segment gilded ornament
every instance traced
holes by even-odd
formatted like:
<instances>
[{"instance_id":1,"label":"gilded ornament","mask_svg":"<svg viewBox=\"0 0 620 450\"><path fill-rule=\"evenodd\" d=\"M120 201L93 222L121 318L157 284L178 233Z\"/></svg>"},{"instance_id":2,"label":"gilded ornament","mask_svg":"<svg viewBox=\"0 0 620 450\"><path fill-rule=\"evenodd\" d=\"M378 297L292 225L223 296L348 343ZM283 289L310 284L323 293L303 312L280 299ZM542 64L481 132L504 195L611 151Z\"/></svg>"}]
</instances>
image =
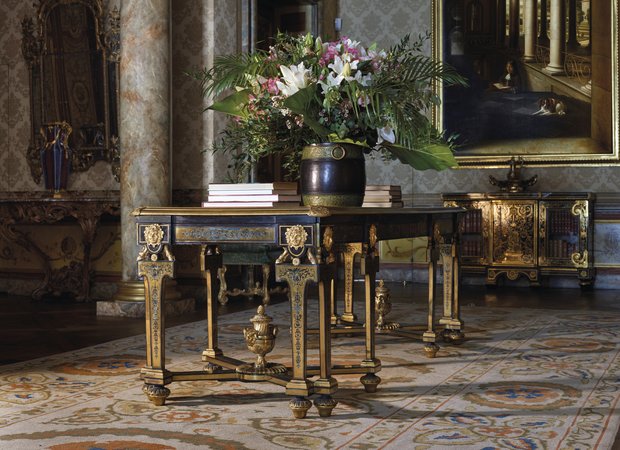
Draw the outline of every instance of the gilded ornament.
<instances>
[{"instance_id":1,"label":"gilded ornament","mask_svg":"<svg viewBox=\"0 0 620 450\"><path fill-rule=\"evenodd\" d=\"M145 384L142 389L148 398L154 405L159 406L164 406L166 398L170 395L170 390L164 386L149 384Z\"/></svg>"},{"instance_id":2,"label":"gilded ornament","mask_svg":"<svg viewBox=\"0 0 620 450\"><path fill-rule=\"evenodd\" d=\"M400 324L392 322L387 322L385 318L391 310L391 304L390 291L384 284L384 280L379 280L378 285L375 289L375 309L377 317L376 320L376 329L379 331L394 330L399 328Z\"/></svg>"},{"instance_id":3,"label":"gilded ornament","mask_svg":"<svg viewBox=\"0 0 620 450\"><path fill-rule=\"evenodd\" d=\"M164 236L164 232L159 224L152 224L144 227L144 237L146 244L153 247L158 246L162 241Z\"/></svg>"},{"instance_id":4,"label":"gilded ornament","mask_svg":"<svg viewBox=\"0 0 620 450\"><path fill-rule=\"evenodd\" d=\"M146 245L144 245L139 252L137 257L137 261L143 261L147 259L148 257L148 253L149 253L148 249Z\"/></svg>"},{"instance_id":5,"label":"gilded ornament","mask_svg":"<svg viewBox=\"0 0 620 450\"><path fill-rule=\"evenodd\" d=\"M439 224L436 223L434 226L433 233L434 241L439 244L441 244L445 242L444 238L441 233L440 229Z\"/></svg>"},{"instance_id":6,"label":"gilded ornament","mask_svg":"<svg viewBox=\"0 0 620 450\"><path fill-rule=\"evenodd\" d=\"M587 219L589 215L588 204L588 202L583 200L579 200L581 201L575 201L571 209L571 213L576 216L580 216L582 218Z\"/></svg>"},{"instance_id":7,"label":"gilded ornament","mask_svg":"<svg viewBox=\"0 0 620 450\"><path fill-rule=\"evenodd\" d=\"M265 309L264 305L260 305L257 309L256 315L250 320L254 326L245 328L243 332L247 347L251 351L257 355L255 363L241 365L235 370L241 374L255 376L269 374L282 373L286 372L286 367L280 364L268 363L266 360L265 355L273 350L275 343L275 339L278 333L278 327L271 324L272 318L265 314Z\"/></svg>"},{"instance_id":8,"label":"gilded ornament","mask_svg":"<svg viewBox=\"0 0 620 450\"><path fill-rule=\"evenodd\" d=\"M519 158L512 157L508 162L510 168L506 180L499 180L491 175L489 177L489 181L491 184L499 187L501 192L512 192L512 193L525 191L527 187L534 185L537 181L537 175L525 180L521 180L521 171L524 165L524 161L522 157L517 157Z\"/></svg>"},{"instance_id":9,"label":"gilded ornament","mask_svg":"<svg viewBox=\"0 0 620 450\"><path fill-rule=\"evenodd\" d=\"M371 225L369 229L369 251L373 253L376 249L377 235L377 230L376 225L372 224Z\"/></svg>"},{"instance_id":10,"label":"gilded ornament","mask_svg":"<svg viewBox=\"0 0 620 450\"><path fill-rule=\"evenodd\" d=\"M577 267L582 268L587 268L588 266L588 252L589 251L585 250L582 252L576 252L571 255L571 260L573 264Z\"/></svg>"},{"instance_id":11,"label":"gilded ornament","mask_svg":"<svg viewBox=\"0 0 620 450\"><path fill-rule=\"evenodd\" d=\"M307 239L308 235L306 231L302 225L296 225L291 227L286 230L285 234L287 245L290 249L298 249L303 248Z\"/></svg>"},{"instance_id":12,"label":"gilded ornament","mask_svg":"<svg viewBox=\"0 0 620 450\"><path fill-rule=\"evenodd\" d=\"M330 210L326 207L322 206L311 206L308 215L312 217L327 217L331 215L331 214Z\"/></svg>"},{"instance_id":13,"label":"gilded ornament","mask_svg":"<svg viewBox=\"0 0 620 450\"><path fill-rule=\"evenodd\" d=\"M323 245L328 254L326 261L328 265L335 262L336 258L332 250L333 246L333 227L326 227L323 237Z\"/></svg>"}]
</instances>

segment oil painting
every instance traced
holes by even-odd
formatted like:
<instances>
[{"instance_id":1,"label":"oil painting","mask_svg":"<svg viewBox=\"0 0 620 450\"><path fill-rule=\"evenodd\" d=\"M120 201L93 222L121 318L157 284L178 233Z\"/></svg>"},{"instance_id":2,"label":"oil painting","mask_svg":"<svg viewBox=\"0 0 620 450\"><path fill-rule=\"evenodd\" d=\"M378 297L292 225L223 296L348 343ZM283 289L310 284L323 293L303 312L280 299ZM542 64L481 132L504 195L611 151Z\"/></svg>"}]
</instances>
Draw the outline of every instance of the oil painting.
<instances>
[{"instance_id":1,"label":"oil painting","mask_svg":"<svg viewBox=\"0 0 620 450\"><path fill-rule=\"evenodd\" d=\"M435 112L436 125L454 139L457 159L462 166L502 165L513 156L521 156L526 163L540 165L587 164L606 164L618 162L618 0L498 0L433 0L433 52L435 57L453 66L470 81L467 87L437 87L442 101Z\"/></svg>"}]
</instances>

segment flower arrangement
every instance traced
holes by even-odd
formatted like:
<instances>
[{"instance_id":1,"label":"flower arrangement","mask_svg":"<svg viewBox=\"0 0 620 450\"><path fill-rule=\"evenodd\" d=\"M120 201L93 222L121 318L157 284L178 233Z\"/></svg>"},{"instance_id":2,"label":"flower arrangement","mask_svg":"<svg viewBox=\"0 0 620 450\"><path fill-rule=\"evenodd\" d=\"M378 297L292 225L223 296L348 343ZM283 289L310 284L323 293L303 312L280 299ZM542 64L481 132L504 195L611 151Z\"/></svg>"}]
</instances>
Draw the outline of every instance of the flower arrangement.
<instances>
[{"instance_id":1,"label":"flower arrangement","mask_svg":"<svg viewBox=\"0 0 620 450\"><path fill-rule=\"evenodd\" d=\"M358 42L345 37L335 41L325 42L310 35L296 36L279 33L268 51L217 57L212 67L194 75L201 81L204 96L226 95L208 108L235 116L224 131L222 139L213 146L215 151L236 151L238 164L249 166L265 155L282 154L288 171L293 175L299 163L302 147L308 144L326 142L354 143L364 147L366 152L377 151L387 158L395 158L419 170L430 169L440 170L457 165L452 152L452 140L434 128L428 117L429 110L440 101L432 86L440 81L447 85L465 85L465 81L453 68L422 54L422 46L428 35L411 42L408 36L390 50L378 50L375 45L364 47Z\"/></svg>"}]
</instances>

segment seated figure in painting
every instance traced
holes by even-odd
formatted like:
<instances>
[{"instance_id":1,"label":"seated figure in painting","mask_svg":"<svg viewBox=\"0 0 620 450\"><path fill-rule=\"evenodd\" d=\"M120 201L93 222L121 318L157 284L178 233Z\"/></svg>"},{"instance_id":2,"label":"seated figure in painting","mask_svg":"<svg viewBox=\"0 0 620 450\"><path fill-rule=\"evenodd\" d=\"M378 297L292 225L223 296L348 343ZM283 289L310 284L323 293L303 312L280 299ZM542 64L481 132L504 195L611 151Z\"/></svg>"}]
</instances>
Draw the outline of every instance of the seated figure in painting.
<instances>
[{"instance_id":1,"label":"seated figure in painting","mask_svg":"<svg viewBox=\"0 0 620 450\"><path fill-rule=\"evenodd\" d=\"M521 78L517 66L516 61L511 59L506 62L505 68L504 72L497 82L492 85L492 87L498 90L513 93L518 93L521 89Z\"/></svg>"}]
</instances>

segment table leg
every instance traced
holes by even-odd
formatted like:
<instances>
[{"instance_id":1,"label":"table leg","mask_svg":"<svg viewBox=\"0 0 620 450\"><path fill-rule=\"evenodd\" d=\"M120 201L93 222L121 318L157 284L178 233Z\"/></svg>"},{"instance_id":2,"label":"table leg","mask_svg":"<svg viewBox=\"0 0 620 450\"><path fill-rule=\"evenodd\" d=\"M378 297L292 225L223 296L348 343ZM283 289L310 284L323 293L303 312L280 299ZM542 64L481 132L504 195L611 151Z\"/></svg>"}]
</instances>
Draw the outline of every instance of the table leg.
<instances>
[{"instance_id":1,"label":"table leg","mask_svg":"<svg viewBox=\"0 0 620 450\"><path fill-rule=\"evenodd\" d=\"M436 356L439 347L436 343L437 338L437 334L435 330L435 319L434 304L436 280L436 272L437 256L433 238L429 238L428 251L428 303L427 326L427 330L423 334L424 350L427 357L432 358Z\"/></svg>"},{"instance_id":2,"label":"table leg","mask_svg":"<svg viewBox=\"0 0 620 450\"><path fill-rule=\"evenodd\" d=\"M319 347L320 369L319 379L314 382L314 389L315 393L321 396L314 401L321 417L330 417L333 409L337 404L337 401L333 399L332 394L336 392L338 385L337 380L331 376L331 370L332 366L331 359L331 303L333 298L326 298L326 286L332 287L334 279L337 275L336 263L332 263L323 267L320 274L320 280L318 284L319 308Z\"/></svg>"},{"instance_id":3,"label":"table leg","mask_svg":"<svg viewBox=\"0 0 620 450\"><path fill-rule=\"evenodd\" d=\"M361 257L360 270L364 276L365 298L365 348L366 353L365 358L361 363L361 367L365 368L369 371L360 378L366 392L371 393L376 391L381 379L375 373L381 370L381 361L376 358L375 349L375 330L376 316L374 296L375 290L376 273L378 272L378 257L366 254Z\"/></svg>"},{"instance_id":4,"label":"table leg","mask_svg":"<svg viewBox=\"0 0 620 450\"><path fill-rule=\"evenodd\" d=\"M146 346L146 365L141 371L141 376L145 383L143 390L149 399L157 406L163 406L171 391L164 386L172 381L171 373L165 369L165 354L164 297L164 278L174 278L174 260L157 260L144 260L138 262L138 275L144 279L145 290Z\"/></svg>"},{"instance_id":5,"label":"table leg","mask_svg":"<svg viewBox=\"0 0 620 450\"><path fill-rule=\"evenodd\" d=\"M451 243L440 244L440 253L442 260L444 275L444 291L443 316L440 320L439 323L445 326L443 337L445 341L460 345L464 340L464 334L462 331L463 323L460 318L459 303L459 263L457 253L456 241Z\"/></svg>"},{"instance_id":6,"label":"table leg","mask_svg":"<svg viewBox=\"0 0 620 450\"><path fill-rule=\"evenodd\" d=\"M214 282L219 272L223 266L223 260L221 254L216 246L209 246L203 245L201 249L201 254L200 258L202 275L205 281L206 292L207 324L207 347L202 354L203 361L207 361L207 357L214 358L224 355L222 351L218 346L218 333L217 294ZM205 372L214 373L221 371L222 367L208 361L204 368Z\"/></svg>"},{"instance_id":7,"label":"table leg","mask_svg":"<svg viewBox=\"0 0 620 450\"><path fill-rule=\"evenodd\" d=\"M343 253L344 265L344 311L340 318L344 322L356 322L357 318L353 311L353 290L354 268L354 260L356 255L362 253L362 243L349 243L344 245Z\"/></svg>"},{"instance_id":8,"label":"table leg","mask_svg":"<svg viewBox=\"0 0 620 450\"><path fill-rule=\"evenodd\" d=\"M276 281L284 281L288 283L291 308L291 332L292 354L292 379L286 384L286 394L295 397L288 403L295 418L304 418L312 404L306 397L313 394L314 390L313 384L307 377L307 353L306 340L307 318L307 304L305 294L307 284L312 281L319 282L318 266L310 264L287 264L275 264ZM323 330L320 338L325 339Z\"/></svg>"}]
</instances>

